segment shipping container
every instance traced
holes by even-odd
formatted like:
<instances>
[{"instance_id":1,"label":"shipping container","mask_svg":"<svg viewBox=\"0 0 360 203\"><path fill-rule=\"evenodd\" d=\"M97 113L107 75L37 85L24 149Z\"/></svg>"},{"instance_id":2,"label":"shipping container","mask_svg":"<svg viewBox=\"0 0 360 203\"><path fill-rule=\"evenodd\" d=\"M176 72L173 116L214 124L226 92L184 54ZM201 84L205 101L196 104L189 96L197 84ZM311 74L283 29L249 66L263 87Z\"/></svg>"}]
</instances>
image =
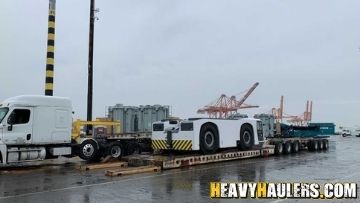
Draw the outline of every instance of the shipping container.
<instances>
[{"instance_id":1,"label":"shipping container","mask_svg":"<svg viewBox=\"0 0 360 203\"><path fill-rule=\"evenodd\" d=\"M333 123L309 123L309 126L315 126L319 128L319 135L335 135L335 124Z\"/></svg>"}]
</instances>

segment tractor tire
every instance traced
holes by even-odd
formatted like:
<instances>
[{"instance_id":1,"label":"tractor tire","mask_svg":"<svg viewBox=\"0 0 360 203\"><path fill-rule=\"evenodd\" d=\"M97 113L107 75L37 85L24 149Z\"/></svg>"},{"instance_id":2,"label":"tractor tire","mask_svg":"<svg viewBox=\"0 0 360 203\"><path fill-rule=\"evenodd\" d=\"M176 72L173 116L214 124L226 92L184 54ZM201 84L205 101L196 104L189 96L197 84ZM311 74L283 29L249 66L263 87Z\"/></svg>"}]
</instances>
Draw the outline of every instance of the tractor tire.
<instances>
[{"instance_id":1,"label":"tractor tire","mask_svg":"<svg viewBox=\"0 0 360 203\"><path fill-rule=\"evenodd\" d=\"M253 129L251 125L246 124L242 126L240 132L240 146L239 146L241 150L251 150L254 144L254 136Z\"/></svg>"},{"instance_id":2,"label":"tractor tire","mask_svg":"<svg viewBox=\"0 0 360 203\"><path fill-rule=\"evenodd\" d=\"M202 126L200 133L200 149L203 154L209 154L214 153L218 150L219 146L219 137L218 132L215 126L212 124L207 123Z\"/></svg>"}]
</instances>

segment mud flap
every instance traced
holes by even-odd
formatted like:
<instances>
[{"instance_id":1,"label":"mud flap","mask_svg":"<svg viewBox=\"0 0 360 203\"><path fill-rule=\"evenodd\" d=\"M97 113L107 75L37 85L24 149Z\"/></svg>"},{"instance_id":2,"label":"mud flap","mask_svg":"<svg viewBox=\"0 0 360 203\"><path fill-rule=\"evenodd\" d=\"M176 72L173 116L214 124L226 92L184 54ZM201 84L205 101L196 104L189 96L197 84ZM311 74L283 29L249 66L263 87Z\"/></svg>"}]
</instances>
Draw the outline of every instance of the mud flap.
<instances>
[{"instance_id":1,"label":"mud flap","mask_svg":"<svg viewBox=\"0 0 360 203\"><path fill-rule=\"evenodd\" d=\"M2 153L0 153L2 157L1 158L2 162L1 165L6 165L7 163L7 147L4 143L0 141L0 152Z\"/></svg>"}]
</instances>

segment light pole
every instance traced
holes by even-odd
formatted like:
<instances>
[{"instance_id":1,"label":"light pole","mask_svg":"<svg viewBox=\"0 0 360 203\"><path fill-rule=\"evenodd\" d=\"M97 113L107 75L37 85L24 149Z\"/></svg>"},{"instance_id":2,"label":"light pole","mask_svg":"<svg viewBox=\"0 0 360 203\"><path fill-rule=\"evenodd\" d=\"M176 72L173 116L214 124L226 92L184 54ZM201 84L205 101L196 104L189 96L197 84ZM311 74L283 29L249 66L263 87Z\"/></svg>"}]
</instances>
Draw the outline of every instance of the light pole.
<instances>
[{"instance_id":1,"label":"light pole","mask_svg":"<svg viewBox=\"0 0 360 203\"><path fill-rule=\"evenodd\" d=\"M90 0L90 19L89 38L89 44L88 63L88 85L87 104L87 121L92 121L93 91L93 50L94 36L94 32L95 12L95 0ZM87 132L85 133L89 134L89 131L92 130L92 126L90 124L87 128Z\"/></svg>"}]
</instances>

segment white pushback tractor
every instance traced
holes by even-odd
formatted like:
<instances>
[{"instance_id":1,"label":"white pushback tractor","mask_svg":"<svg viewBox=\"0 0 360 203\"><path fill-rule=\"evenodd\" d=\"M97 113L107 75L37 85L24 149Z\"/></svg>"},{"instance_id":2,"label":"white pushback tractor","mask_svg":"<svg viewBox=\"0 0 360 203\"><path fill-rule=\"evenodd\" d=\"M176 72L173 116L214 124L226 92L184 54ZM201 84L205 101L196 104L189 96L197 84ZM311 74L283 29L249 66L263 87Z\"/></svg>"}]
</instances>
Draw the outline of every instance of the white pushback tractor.
<instances>
[{"instance_id":1,"label":"white pushback tractor","mask_svg":"<svg viewBox=\"0 0 360 203\"><path fill-rule=\"evenodd\" d=\"M99 137L101 138L87 136L74 138L72 135L72 107L71 100L67 98L57 97L25 95L9 98L0 104L0 165L5 165L13 163L20 163L25 161L40 160L65 156L69 157L78 156L84 160L95 161L106 155L110 155L116 158L120 158L123 153L123 147L137 141L130 137Z\"/></svg>"},{"instance_id":2,"label":"white pushback tractor","mask_svg":"<svg viewBox=\"0 0 360 203\"><path fill-rule=\"evenodd\" d=\"M194 151L200 150L202 153L206 154L215 153L218 149L238 147L241 150L249 150L256 146L262 145L264 139L262 129L262 124L260 120L251 118L229 119L192 118L194 119L190 119L179 121L172 121L165 120L153 123L152 140L152 148L156 150Z\"/></svg>"}]
</instances>

